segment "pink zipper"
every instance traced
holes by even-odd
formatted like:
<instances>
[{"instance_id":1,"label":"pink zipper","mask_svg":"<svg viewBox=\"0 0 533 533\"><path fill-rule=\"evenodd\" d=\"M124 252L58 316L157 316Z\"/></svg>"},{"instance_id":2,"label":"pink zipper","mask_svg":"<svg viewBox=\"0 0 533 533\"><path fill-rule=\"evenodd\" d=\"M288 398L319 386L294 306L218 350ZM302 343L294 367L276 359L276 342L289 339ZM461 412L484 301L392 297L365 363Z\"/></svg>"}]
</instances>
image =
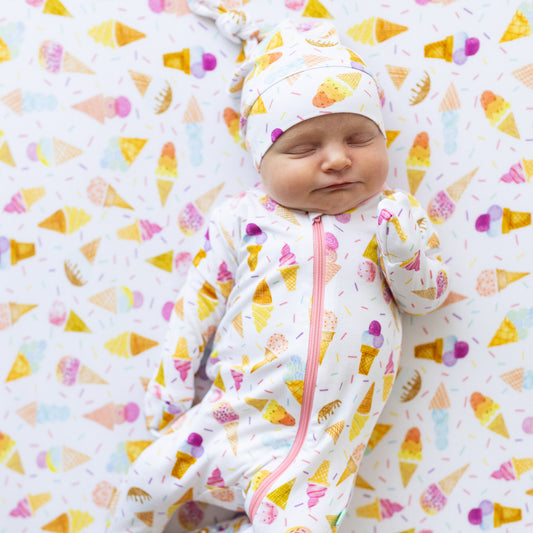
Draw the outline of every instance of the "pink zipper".
<instances>
[{"instance_id":1,"label":"pink zipper","mask_svg":"<svg viewBox=\"0 0 533 533\"><path fill-rule=\"evenodd\" d=\"M321 217L317 216L313 221L313 249L314 255L312 308L307 362L304 380L304 387L300 420L295 440L287 456L282 462L270 475L265 478L253 495L249 510L249 517L253 519L261 502L274 483L295 459L302 447L308 430L314 397L319 363L319 357L324 308L325 270L325 237Z\"/></svg>"}]
</instances>

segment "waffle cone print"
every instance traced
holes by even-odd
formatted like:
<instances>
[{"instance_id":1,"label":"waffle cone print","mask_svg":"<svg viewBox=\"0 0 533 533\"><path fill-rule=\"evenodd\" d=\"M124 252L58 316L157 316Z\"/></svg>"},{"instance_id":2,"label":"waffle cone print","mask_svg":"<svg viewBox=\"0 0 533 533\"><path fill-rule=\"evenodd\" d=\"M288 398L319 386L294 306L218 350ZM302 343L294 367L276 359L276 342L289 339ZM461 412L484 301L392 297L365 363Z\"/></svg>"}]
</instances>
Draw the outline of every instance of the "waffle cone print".
<instances>
[{"instance_id":1,"label":"waffle cone print","mask_svg":"<svg viewBox=\"0 0 533 533\"><path fill-rule=\"evenodd\" d=\"M341 0L169 0L82 2L67 0L8 0L0 23L0 331L2 338L0 424L1 529L7 532L99 533L103 531L243 533L251 527L274 533L438 533L442 530L527 531L533 521L533 432L531 340L533 335L531 190L532 184L533 2L402 0L378 3ZM297 187L282 179L294 202L276 193L264 170L269 157L281 157L274 180L320 159L326 150L304 156L277 152L312 120L332 120L340 130L355 117L358 125L376 123L373 140L343 138L353 159L339 175L350 182L366 178L365 162L377 169L388 152L387 180L346 208L328 211L319 201L300 206ZM362 193L359 183L312 193L338 199ZM333 180L333 173L320 171L323 181ZM352 114L335 122L337 112ZM370 152L378 143L379 161Z\"/></svg>"}]
</instances>

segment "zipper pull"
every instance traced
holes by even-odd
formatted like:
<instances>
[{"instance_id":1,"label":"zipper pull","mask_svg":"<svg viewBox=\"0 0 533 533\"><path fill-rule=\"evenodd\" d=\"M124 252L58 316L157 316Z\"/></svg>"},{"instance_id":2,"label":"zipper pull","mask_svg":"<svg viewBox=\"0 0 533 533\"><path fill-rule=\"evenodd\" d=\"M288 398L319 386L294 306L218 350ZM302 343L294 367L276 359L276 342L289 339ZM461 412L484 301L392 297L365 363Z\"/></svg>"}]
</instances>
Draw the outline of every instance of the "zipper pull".
<instances>
[{"instance_id":1,"label":"zipper pull","mask_svg":"<svg viewBox=\"0 0 533 533\"><path fill-rule=\"evenodd\" d=\"M317 215L313 220L313 224L317 224L321 223L321 215Z\"/></svg>"}]
</instances>

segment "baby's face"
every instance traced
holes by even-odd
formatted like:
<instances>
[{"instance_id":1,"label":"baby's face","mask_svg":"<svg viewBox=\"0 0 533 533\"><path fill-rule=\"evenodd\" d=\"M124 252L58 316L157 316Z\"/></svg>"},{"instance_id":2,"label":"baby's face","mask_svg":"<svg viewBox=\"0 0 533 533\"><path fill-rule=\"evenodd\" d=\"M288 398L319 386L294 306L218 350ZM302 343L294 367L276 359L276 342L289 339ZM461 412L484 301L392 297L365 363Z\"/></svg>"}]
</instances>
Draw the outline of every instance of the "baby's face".
<instances>
[{"instance_id":1,"label":"baby's face","mask_svg":"<svg viewBox=\"0 0 533 533\"><path fill-rule=\"evenodd\" d=\"M302 122L290 128L280 136L263 157L260 168L261 179L266 192L277 202L286 207L332 215L349 211L380 191L385 183L388 172L388 158L385 139L374 122L360 115L348 113L338 113L313 118Z\"/></svg>"}]
</instances>

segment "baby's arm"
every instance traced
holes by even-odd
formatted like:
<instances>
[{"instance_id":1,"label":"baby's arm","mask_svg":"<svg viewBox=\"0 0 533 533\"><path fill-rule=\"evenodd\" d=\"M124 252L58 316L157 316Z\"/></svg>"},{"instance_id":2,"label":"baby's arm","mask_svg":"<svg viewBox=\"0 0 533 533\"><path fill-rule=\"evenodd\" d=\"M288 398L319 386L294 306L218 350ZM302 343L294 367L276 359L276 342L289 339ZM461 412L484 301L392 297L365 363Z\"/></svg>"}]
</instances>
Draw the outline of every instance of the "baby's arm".
<instances>
[{"instance_id":1,"label":"baby's arm","mask_svg":"<svg viewBox=\"0 0 533 533\"><path fill-rule=\"evenodd\" d=\"M448 296L448 278L446 269L439 255L439 241L433 226L426 213L415 198L402 192L395 192L386 196L378 205L378 226L376 235L380 252L380 264L389 286L400 309L407 314L416 315L426 314L438 308Z\"/></svg>"},{"instance_id":2,"label":"baby's arm","mask_svg":"<svg viewBox=\"0 0 533 533\"><path fill-rule=\"evenodd\" d=\"M198 368L207 343L214 333L225 312L227 299L233 285L236 266L236 258L229 235L224 236L222 228L215 215L209 224L204 246L196 256L175 305L170 319L169 328L162 349L161 361L148 386L145 404L147 426L153 433L159 436L164 428L170 425L182 414L191 407L194 397L194 376Z\"/></svg>"}]
</instances>

